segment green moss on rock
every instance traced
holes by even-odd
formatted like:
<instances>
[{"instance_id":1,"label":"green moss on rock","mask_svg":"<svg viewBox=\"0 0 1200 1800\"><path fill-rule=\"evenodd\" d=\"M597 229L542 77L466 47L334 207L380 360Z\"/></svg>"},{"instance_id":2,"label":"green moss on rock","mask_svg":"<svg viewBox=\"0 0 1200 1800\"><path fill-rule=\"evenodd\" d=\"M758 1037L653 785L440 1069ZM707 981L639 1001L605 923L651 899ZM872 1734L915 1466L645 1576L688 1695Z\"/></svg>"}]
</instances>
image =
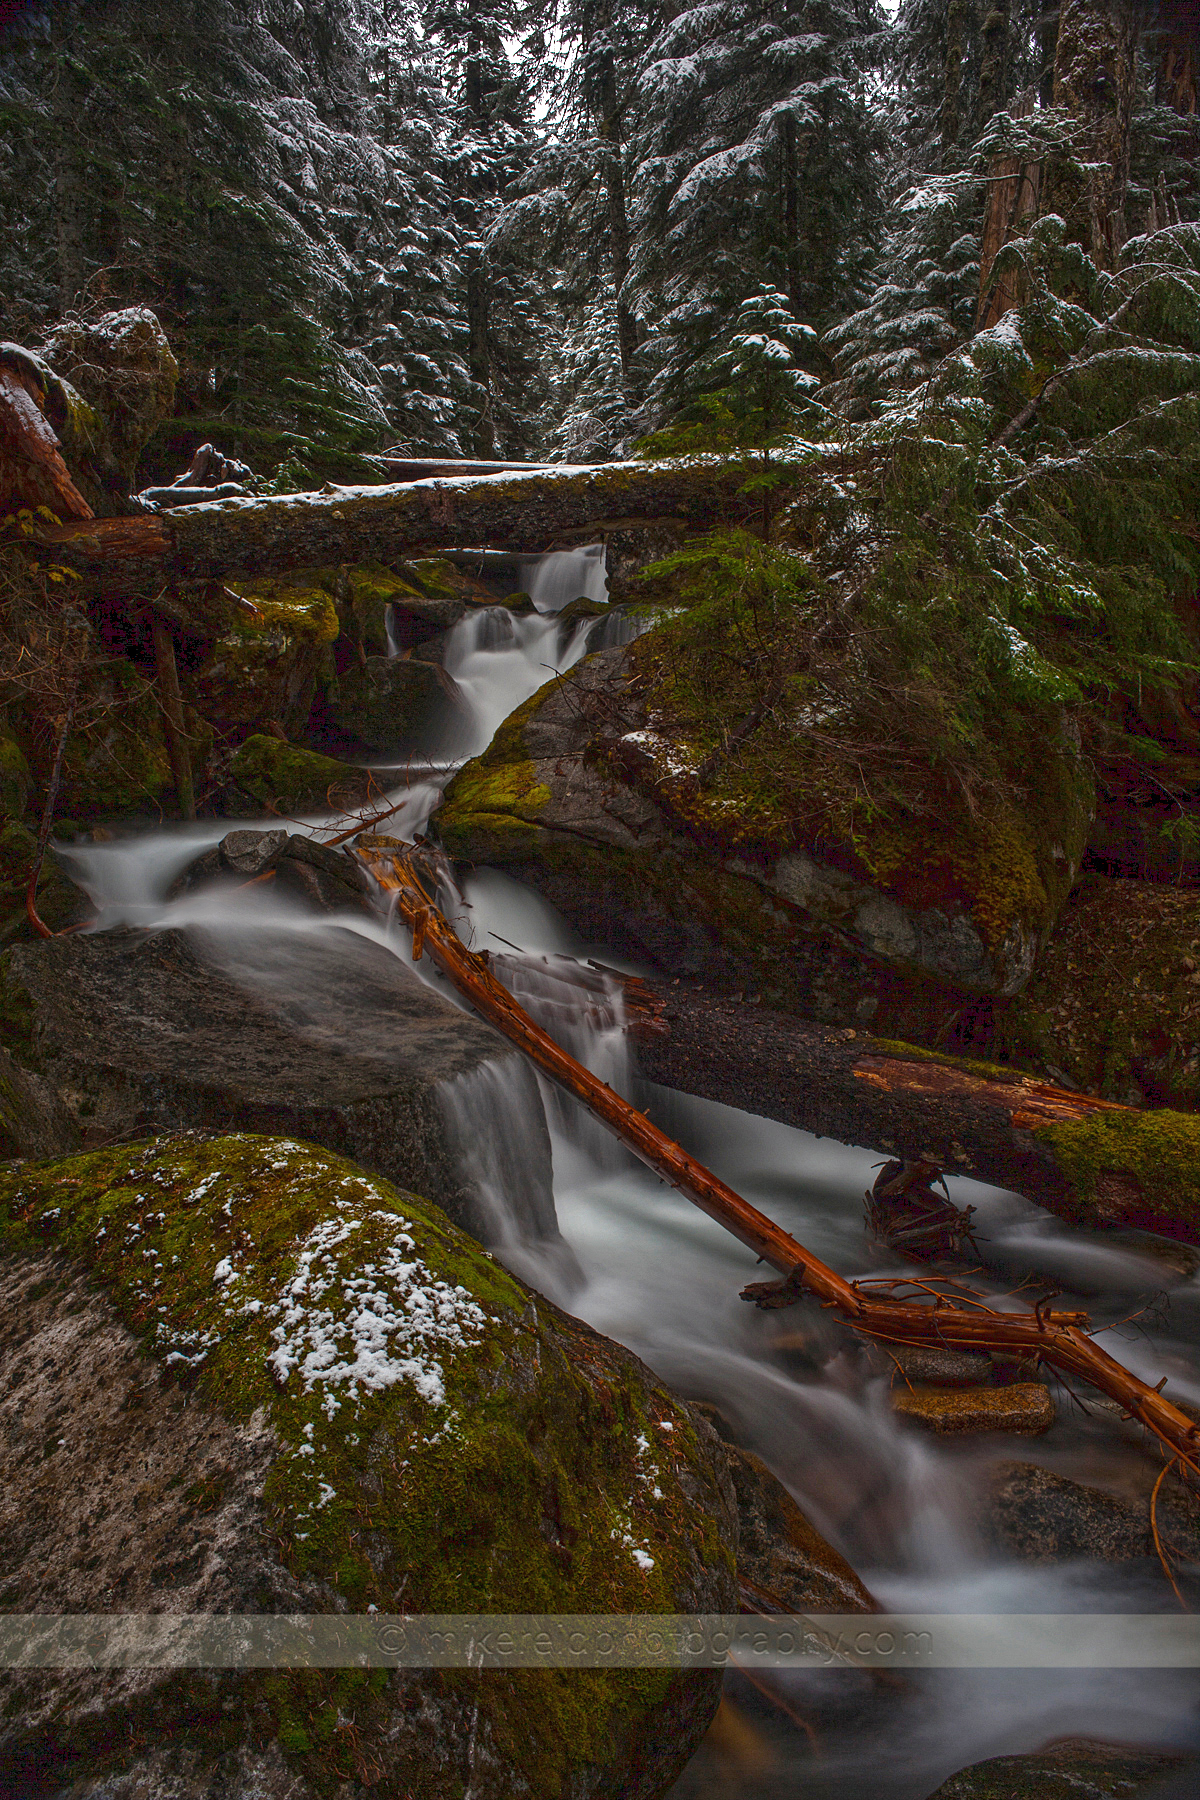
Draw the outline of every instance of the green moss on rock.
<instances>
[{"instance_id":1,"label":"green moss on rock","mask_svg":"<svg viewBox=\"0 0 1200 1800\"><path fill-rule=\"evenodd\" d=\"M50 1245L83 1261L150 1357L235 1422L263 1412L280 1445L263 1490L269 1533L298 1578L322 1584L337 1608L442 1612L620 1613L727 1609L733 1598L731 1550L719 1521L710 1462L694 1421L629 1355L529 1294L435 1208L322 1150L293 1140L237 1135L218 1139L168 1138L0 1172L0 1239L8 1249ZM470 1691L482 1728L512 1761L513 1792L552 1798L580 1764L608 1765L622 1739L678 1678L660 1671L536 1671L483 1683L467 1672L436 1678ZM273 1677L266 1685L280 1743L324 1792L355 1772L338 1710L356 1701L362 1739L382 1714L381 1677L311 1672ZM425 1790L452 1800L443 1781Z\"/></svg>"},{"instance_id":2,"label":"green moss on rock","mask_svg":"<svg viewBox=\"0 0 1200 1800\"><path fill-rule=\"evenodd\" d=\"M1194 892L1166 885L1095 875L1082 882L1065 906L1029 986L997 1018L993 1045L1002 1055L1056 1079L1063 1073L1082 1090L1125 1103L1164 1105L1191 1111L1200 1099L1200 925Z\"/></svg>"},{"instance_id":3,"label":"green moss on rock","mask_svg":"<svg viewBox=\"0 0 1200 1800\"><path fill-rule=\"evenodd\" d=\"M255 614L241 611L217 642L206 664L185 680L189 696L202 714L222 723L248 725L275 720L286 730L299 731L307 721L323 656L341 630L334 594L336 570L294 571L284 576L229 582L230 590L251 603Z\"/></svg>"},{"instance_id":4,"label":"green moss on rock","mask_svg":"<svg viewBox=\"0 0 1200 1800\"><path fill-rule=\"evenodd\" d=\"M232 758L231 771L237 784L266 810L287 814L336 811L365 799L370 785L368 772L272 736L257 733L247 738Z\"/></svg>"}]
</instances>

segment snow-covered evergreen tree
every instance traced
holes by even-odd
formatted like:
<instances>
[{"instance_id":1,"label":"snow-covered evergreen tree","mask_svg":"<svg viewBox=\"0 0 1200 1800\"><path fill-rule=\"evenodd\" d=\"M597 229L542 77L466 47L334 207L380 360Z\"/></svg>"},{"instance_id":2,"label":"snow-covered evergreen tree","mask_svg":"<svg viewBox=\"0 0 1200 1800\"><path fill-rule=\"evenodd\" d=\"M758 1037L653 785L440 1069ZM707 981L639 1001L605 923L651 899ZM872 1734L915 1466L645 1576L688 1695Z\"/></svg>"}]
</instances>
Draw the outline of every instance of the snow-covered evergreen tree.
<instances>
[{"instance_id":1,"label":"snow-covered evergreen tree","mask_svg":"<svg viewBox=\"0 0 1200 1800\"><path fill-rule=\"evenodd\" d=\"M642 358L649 374L645 417L653 424L687 402L727 345L743 299L765 283L784 293L795 317L823 327L856 292L872 240L881 182L879 120L872 108L871 65L880 18L870 0L791 0L779 7L758 0L720 0L719 4L687 8L670 19L646 53L637 98L636 242L630 283L651 330Z\"/></svg>"}]
</instances>

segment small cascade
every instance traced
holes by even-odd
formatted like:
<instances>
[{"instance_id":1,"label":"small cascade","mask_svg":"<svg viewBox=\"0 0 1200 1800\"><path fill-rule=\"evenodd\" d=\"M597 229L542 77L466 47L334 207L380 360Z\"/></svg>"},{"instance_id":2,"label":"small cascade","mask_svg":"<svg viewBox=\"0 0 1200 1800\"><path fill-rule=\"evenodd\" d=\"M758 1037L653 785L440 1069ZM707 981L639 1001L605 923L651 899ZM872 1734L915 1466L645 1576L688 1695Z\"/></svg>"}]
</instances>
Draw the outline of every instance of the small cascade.
<instances>
[{"instance_id":1,"label":"small cascade","mask_svg":"<svg viewBox=\"0 0 1200 1800\"><path fill-rule=\"evenodd\" d=\"M567 955L518 956L493 954L490 967L539 1026L577 1060L627 1100L633 1096L633 1072L624 1026L624 999L620 982L606 971L595 970ZM597 1168L611 1173L631 1166L632 1158L616 1139L575 1100L539 1075L544 1107L553 1138L562 1140Z\"/></svg>"},{"instance_id":2,"label":"small cascade","mask_svg":"<svg viewBox=\"0 0 1200 1800\"><path fill-rule=\"evenodd\" d=\"M533 1284L569 1297L583 1282L573 1251L560 1235L554 1200L551 1148L533 1069L522 1057L508 1055L442 1085L437 1092L460 1177L471 1195L474 1213L480 1218L480 1238L514 1271Z\"/></svg>"},{"instance_id":3,"label":"small cascade","mask_svg":"<svg viewBox=\"0 0 1200 1800\"><path fill-rule=\"evenodd\" d=\"M617 606L603 616L593 620L589 628L586 647L588 654L624 646L632 642L653 625L654 619L651 613L637 613L625 606Z\"/></svg>"},{"instance_id":4,"label":"small cascade","mask_svg":"<svg viewBox=\"0 0 1200 1800\"><path fill-rule=\"evenodd\" d=\"M453 628L447 639L443 666L459 687L463 703L447 726L453 738L453 754L465 758L482 753L505 718L556 674L566 671L587 652L589 619L567 630L565 643L557 618L539 613L520 615L499 606L477 609Z\"/></svg>"},{"instance_id":5,"label":"small cascade","mask_svg":"<svg viewBox=\"0 0 1200 1800\"><path fill-rule=\"evenodd\" d=\"M554 551L534 560L519 563L520 579L523 591L528 592L537 611L544 614L557 613L580 597L606 604L608 597L605 544L600 543L569 550Z\"/></svg>"}]
</instances>

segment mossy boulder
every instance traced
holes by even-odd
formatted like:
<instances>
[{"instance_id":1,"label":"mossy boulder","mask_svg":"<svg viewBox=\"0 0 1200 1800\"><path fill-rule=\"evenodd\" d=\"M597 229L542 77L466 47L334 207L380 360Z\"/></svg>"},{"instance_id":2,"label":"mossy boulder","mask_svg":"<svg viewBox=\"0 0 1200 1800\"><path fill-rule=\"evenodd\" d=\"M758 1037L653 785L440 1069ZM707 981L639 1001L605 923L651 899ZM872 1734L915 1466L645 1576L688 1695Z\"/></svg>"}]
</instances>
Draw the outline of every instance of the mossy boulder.
<instances>
[{"instance_id":1,"label":"mossy boulder","mask_svg":"<svg viewBox=\"0 0 1200 1800\"><path fill-rule=\"evenodd\" d=\"M936 1790L929 1800L1137 1800L1142 1794L1149 1800L1184 1795L1185 1789L1170 1782L1171 1773L1184 1770L1188 1760L1179 1756L1084 1741L1068 1741L1034 1754L993 1758L961 1770Z\"/></svg>"},{"instance_id":2,"label":"mossy boulder","mask_svg":"<svg viewBox=\"0 0 1200 1800\"><path fill-rule=\"evenodd\" d=\"M213 647L208 659L183 681L186 693L203 716L223 725L277 724L286 732L299 733L307 722L322 661L341 629L334 591L336 572L326 570L292 572L285 576L229 582L230 590L251 603L255 612L240 611Z\"/></svg>"},{"instance_id":3,"label":"mossy boulder","mask_svg":"<svg viewBox=\"0 0 1200 1800\"><path fill-rule=\"evenodd\" d=\"M1084 1091L1122 1102L1193 1110L1200 1098L1200 925L1195 892L1156 883L1092 875L1079 884L1064 908L1029 986L995 1017L993 1051L1060 1082L1065 1078Z\"/></svg>"},{"instance_id":4,"label":"mossy boulder","mask_svg":"<svg viewBox=\"0 0 1200 1800\"><path fill-rule=\"evenodd\" d=\"M415 658L368 657L360 666L348 668L338 679L336 695L330 694L329 715L334 727L348 738L374 751L392 751L418 747L434 729L450 703L447 679L436 664Z\"/></svg>"},{"instance_id":5,"label":"mossy boulder","mask_svg":"<svg viewBox=\"0 0 1200 1800\"><path fill-rule=\"evenodd\" d=\"M1012 993L1022 988L1079 865L1090 809L1088 779L1066 736L1038 808L975 819L947 817L937 832L915 817L880 818L873 829L846 816L835 832L836 796L808 746L818 734L764 720L746 748L722 757L687 724L652 721L647 697L679 647L668 621L624 649L602 651L534 695L450 785L436 822L449 853L465 861L506 865L543 889L577 923L603 932L670 972L752 989L775 1004L825 1018L882 1025L910 1036L934 1031L971 997ZM745 696L723 699L717 688L711 703L734 721ZM720 767L709 783L704 762L715 755Z\"/></svg>"},{"instance_id":6,"label":"mossy boulder","mask_svg":"<svg viewBox=\"0 0 1200 1800\"><path fill-rule=\"evenodd\" d=\"M145 307L131 307L87 321L79 317L65 320L54 328L43 346L46 362L82 398L83 408L71 407L63 424L56 426L63 441L64 456L73 472L79 468L85 479L84 493L100 515L122 509L119 502L135 488L137 464L154 431L171 413L179 367L156 315Z\"/></svg>"},{"instance_id":7,"label":"mossy boulder","mask_svg":"<svg viewBox=\"0 0 1200 1800\"><path fill-rule=\"evenodd\" d=\"M8 1355L29 1379L3 1403L19 1410L21 1431L7 1429L1 1539L7 1605L19 1611L155 1610L206 1611L557 1613L729 1612L734 1606L735 1521L728 1476L716 1437L628 1353L529 1293L431 1206L324 1152L287 1138L162 1139L0 1173ZM267 1756L296 1800L370 1788L460 1800L467 1781L478 1800L647 1799L666 1790L706 1728L720 1693L717 1672L539 1669L514 1675L448 1671L136 1672L115 1683L108 1673L7 1671L0 1753L15 1792L51 1764L57 1788L174 1773L170 1793L193 1794L180 1773L224 1757L233 1796L260 1794ZM45 1441L40 1461L27 1455L31 1432Z\"/></svg>"},{"instance_id":8,"label":"mossy boulder","mask_svg":"<svg viewBox=\"0 0 1200 1800\"><path fill-rule=\"evenodd\" d=\"M494 604L498 599L497 593L476 575L445 558L428 557L411 559L399 566L401 574L432 599L478 605Z\"/></svg>"},{"instance_id":9,"label":"mossy boulder","mask_svg":"<svg viewBox=\"0 0 1200 1800\"><path fill-rule=\"evenodd\" d=\"M272 811L282 816L304 813L334 813L365 804L373 787L369 772L273 736L257 733L247 738L230 759L231 780L256 804L251 810Z\"/></svg>"}]
</instances>

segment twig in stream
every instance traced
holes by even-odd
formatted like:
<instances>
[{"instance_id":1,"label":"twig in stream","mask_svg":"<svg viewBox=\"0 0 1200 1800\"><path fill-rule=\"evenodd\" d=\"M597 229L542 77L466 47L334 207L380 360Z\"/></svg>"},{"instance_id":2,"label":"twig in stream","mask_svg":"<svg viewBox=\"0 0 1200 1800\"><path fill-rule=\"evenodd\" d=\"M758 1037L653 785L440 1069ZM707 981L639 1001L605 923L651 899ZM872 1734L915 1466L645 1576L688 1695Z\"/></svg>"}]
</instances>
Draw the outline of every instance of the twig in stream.
<instances>
[{"instance_id":1,"label":"twig in stream","mask_svg":"<svg viewBox=\"0 0 1200 1800\"><path fill-rule=\"evenodd\" d=\"M1157 1522L1157 1502L1159 1491L1166 1477L1177 1465L1178 1459L1165 1463L1155 1483L1150 1499L1150 1523L1153 1540L1160 1562L1182 1610L1188 1613L1192 1610L1187 1604L1179 1588L1164 1549Z\"/></svg>"}]
</instances>

